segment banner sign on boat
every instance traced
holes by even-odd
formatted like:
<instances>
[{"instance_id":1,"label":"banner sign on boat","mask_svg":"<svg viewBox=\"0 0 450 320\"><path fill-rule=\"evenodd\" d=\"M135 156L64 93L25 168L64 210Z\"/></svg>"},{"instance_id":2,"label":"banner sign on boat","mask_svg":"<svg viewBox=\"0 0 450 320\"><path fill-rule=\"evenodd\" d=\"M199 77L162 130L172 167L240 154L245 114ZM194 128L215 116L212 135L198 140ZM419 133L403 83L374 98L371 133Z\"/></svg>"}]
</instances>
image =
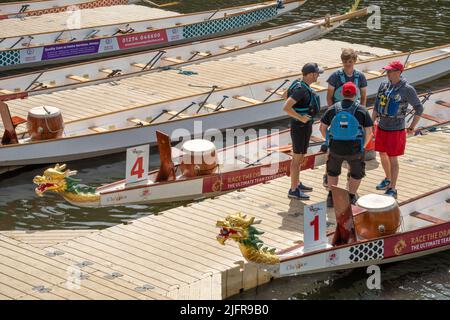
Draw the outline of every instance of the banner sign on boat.
<instances>
[{"instance_id":1,"label":"banner sign on boat","mask_svg":"<svg viewBox=\"0 0 450 320\"><path fill-rule=\"evenodd\" d=\"M24 49L4 50L0 50L0 66L5 66L16 65L67 58L92 54L96 54L113 51L118 51L138 47L142 47L180 41L184 39L191 39L208 36L220 33L227 32L263 22L277 16L277 5L265 7L222 18L190 24L178 27L118 36L100 39L94 39L82 41L54 44L38 47L32 47Z\"/></svg>"},{"instance_id":2,"label":"banner sign on boat","mask_svg":"<svg viewBox=\"0 0 450 320\"><path fill-rule=\"evenodd\" d=\"M385 244L384 257L386 258L393 257L416 252L424 251L442 246L450 245L450 223L446 223L440 225L420 230L411 231L397 236L393 236L385 239Z\"/></svg>"},{"instance_id":3,"label":"banner sign on boat","mask_svg":"<svg viewBox=\"0 0 450 320\"><path fill-rule=\"evenodd\" d=\"M149 145L143 145L127 149L126 162L126 184L136 183L145 180L147 180L148 176L149 154Z\"/></svg>"},{"instance_id":4,"label":"banner sign on boat","mask_svg":"<svg viewBox=\"0 0 450 320\"><path fill-rule=\"evenodd\" d=\"M87 41L76 43L67 43L49 46L44 47L42 55L42 61L49 60L58 59L76 56L82 55L93 54L98 52L100 43L100 40L90 40L92 41Z\"/></svg>"},{"instance_id":5,"label":"banner sign on boat","mask_svg":"<svg viewBox=\"0 0 450 320\"><path fill-rule=\"evenodd\" d=\"M120 49L125 49L155 44L159 44L168 42L168 38L167 35L166 30L159 30L155 31L151 31L137 34L124 35L117 37L118 44Z\"/></svg>"},{"instance_id":6,"label":"banner sign on boat","mask_svg":"<svg viewBox=\"0 0 450 320\"><path fill-rule=\"evenodd\" d=\"M328 240L326 234L326 217L327 211L325 202L321 202L310 205L304 207L304 252L308 252L316 250L325 249L327 246Z\"/></svg>"},{"instance_id":7,"label":"banner sign on boat","mask_svg":"<svg viewBox=\"0 0 450 320\"><path fill-rule=\"evenodd\" d=\"M234 171L203 178L203 193L233 190L243 188L275 179L284 176L288 171L290 164L290 160L284 161L277 164L272 164L276 171L269 174L264 174L265 171L269 172L271 165L260 167L252 167L247 169ZM315 161L315 156L307 156L301 166L302 170L313 168Z\"/></svg>"}]
</instances>

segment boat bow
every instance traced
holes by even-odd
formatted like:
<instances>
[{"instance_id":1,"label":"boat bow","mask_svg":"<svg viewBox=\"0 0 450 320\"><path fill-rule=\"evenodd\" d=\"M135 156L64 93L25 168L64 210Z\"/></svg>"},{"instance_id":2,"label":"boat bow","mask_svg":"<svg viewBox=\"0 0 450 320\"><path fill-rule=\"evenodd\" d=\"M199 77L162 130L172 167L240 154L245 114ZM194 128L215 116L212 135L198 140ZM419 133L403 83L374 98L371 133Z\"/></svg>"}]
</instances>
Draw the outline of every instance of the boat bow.
<instances>
[{"instance_id":1,"label":"boat bow","mask_svg":"<svg viewBox=\"0 0 450 320\"><path fill-rule=\"evenodd\" d=\"M80 184L80 181L71 177L76 175L77 171L66 170L66 164L61 165L56 164L54 168L50 168L45 170L42 176L37 176L32 180L37 186L34 191L38 196L42 197L46 191L51 191L61 195L66 201L81 207L95 207L100 205L100 195L96 192L96 188Z\"/></svg>"},{"instance_id":2,"label":"boat bow","mask_svg":"<svg viewBox=\"0 0 450 320\"><path fill-rule=\"evenodd\" d=\"M239 243L239 247L243 256L245 257L247 261L258 264L269 265L279 265L280 260L274 249L270 249L264 245L263 241L258 237L265 232L262 232L257 230L253 225L257 223L254 217L248 218L240 213L229 215L223 220L218 220L216 226L220 228L220 232L216 238L223 246L228 239L232 239Z\"/></svg>"}]
</instances>

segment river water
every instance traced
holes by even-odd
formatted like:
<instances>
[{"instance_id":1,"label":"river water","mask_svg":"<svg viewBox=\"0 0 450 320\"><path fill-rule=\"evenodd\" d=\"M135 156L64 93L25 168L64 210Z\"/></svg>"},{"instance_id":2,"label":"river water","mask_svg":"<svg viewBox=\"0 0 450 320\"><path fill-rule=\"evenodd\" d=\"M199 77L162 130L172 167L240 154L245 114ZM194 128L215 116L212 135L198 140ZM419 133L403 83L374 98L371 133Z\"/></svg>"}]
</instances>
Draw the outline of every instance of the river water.
<instances>
[{"instance_id":1,"label":"river water","mask_svg":"<svg viewBox=\"0 0 450 320\"><path fill-rule=\"evenodd\" d=\"M450 299L450 252L444 252L420 259L382 266L382 290L368 290L365 284L367 277L363 268L339 274L330 274L327 281L315 282L314 286L305 285L308 281L303 277L280 279L255 290L251 290L235 297L239 299L405 299ZM107 209L84 209L69 205L56 195L48 193L45 198L36 198L32 181L35 175L42 174L44 167L32 167L4 176L0 176L0 230L53 229L100 229L108 227L167 209L172 206L157 206L137 205ZM368 29L366 19L362 18L351 21L326 36L326 38L404 51L420 49L449 43L450 0L421 1L417 0L377 1L362 0L359 6L378 5L381 9L381 30ZM105 157L68 163L68 168L78 170L78 178L92 185L112 182L123 178L125 169L125 154L118 154ZM263 28L306 19L320 17L328 13L344 13L351 5L353 0L341 0L335 1L316 0L308 2L296 11L258 27ZM251 3L256 1L246 0L220 1L188 0L166 9L185 13ZM450 86L450 75L432 83L417 87L418 92ZM286 128L287 120L268 124L263 127ZM158 158L152 148L150 161L152 168L157 166Z\"/></svg>"}]
</instances>

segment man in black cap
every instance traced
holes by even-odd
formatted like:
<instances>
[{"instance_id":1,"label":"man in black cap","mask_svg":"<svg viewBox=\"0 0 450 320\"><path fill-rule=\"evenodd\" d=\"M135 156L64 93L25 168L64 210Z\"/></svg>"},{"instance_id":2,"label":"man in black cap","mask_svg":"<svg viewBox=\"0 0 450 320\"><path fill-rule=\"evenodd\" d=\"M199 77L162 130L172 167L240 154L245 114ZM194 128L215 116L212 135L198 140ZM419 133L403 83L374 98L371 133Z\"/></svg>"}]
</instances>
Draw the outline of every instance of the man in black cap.
<instances>
[{"instance_id":1,"label":"man in black cap","mask_svg":"<svg viewBox=\"0 0 450 320\"><path fill-rule=\"evenodd\" d=\"M284 105L283 109L291 118L291 135L293 150L293 156L290 167L291 187L288 193L289 198L308 200L309 196L303 192L312 191L312 188L306 186L300 182L300 167L309 146L309 141L312 133L313 117L320 111L320 101L318 95L309 86L318 80L319 74L323 73L323 69L320 68L317 63L306 63L302 69L302 80L295 80L288 89L285 96L287 99Z\"/></svg>"}]
</instances>

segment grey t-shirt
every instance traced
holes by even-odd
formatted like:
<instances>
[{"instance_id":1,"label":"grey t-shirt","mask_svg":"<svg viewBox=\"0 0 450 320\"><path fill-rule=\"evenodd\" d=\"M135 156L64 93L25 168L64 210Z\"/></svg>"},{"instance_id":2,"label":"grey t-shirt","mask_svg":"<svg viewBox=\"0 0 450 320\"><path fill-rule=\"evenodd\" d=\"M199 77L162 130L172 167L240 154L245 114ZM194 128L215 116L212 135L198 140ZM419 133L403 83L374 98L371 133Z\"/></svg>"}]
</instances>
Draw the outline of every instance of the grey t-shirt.
<instances>
[{"instance_id":1,"label":"grey t-shirt","mask_svg":"<svg viewBox=\"0 0 450 320\"><path fill-rule=\"evenodd\" d=\"M424 109L422 104L418 96L414 87L407 83L405 79L401 78L403 79L393 87L400 87L398 93L401 98L399 108L399 113L404 115L407 113L408 103L414 108L415 115L421 115ZM404 117L397 118L391 117L380 116L378 127L383 130L387 131L391 131L404 130L406 125ZM385 86L388 82L385 82L380 85L380 89ZM389 84L389 88L393 88L391 84ZM377 96L377 104L379 99Z\"/></svg>"},{"instance_id":2,"label":"grey t-shirt","mask_svg":"<svg viewBox=\"0 0 450 320\"><path fill-rule=\"evenodd\" d=\"M361 89L367 87L367 81L365 75L361 72L355 69L353 75L349 77L344 73L346 72L343 73L346 82L352 82L355 83L355 74L359 75L358 85L359 89ZM340 75L339 77L339 72L344 70L340 69L332 73L329 77L327 81L330 85L337 89L345 83L345 82L342 82ZM334 96L333 97L333 103L337 102Z\"/></svg>"}]
</instances>

